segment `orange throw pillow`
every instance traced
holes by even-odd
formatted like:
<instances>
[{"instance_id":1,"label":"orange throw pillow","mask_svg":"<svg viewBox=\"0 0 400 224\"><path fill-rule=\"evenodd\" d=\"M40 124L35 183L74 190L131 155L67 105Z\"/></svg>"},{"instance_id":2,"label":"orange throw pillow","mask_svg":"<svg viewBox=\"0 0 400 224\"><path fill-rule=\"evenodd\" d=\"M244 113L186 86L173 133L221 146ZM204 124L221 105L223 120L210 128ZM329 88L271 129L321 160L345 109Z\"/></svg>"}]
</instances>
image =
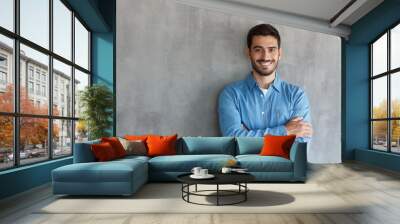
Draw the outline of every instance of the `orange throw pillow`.
<instances>
[{"instance_id":1,"label":"orange throw pillow","mask_svg":"<svg viewBox=\"0 0 400 224\"><path fill-rule=\"evenodd\" d=\"M148 156L155 157L153 156L170 155L175 155L176 153L176 146L177 134L176 134L172 136L148 136L147 139L148 152Z\"/></svg>"},{"instance_id":2,"label":"orange throw pillow","mask_svg":"<svg viewBox=\"0 0 400 224\"><path fill-rule=\"evenodd\" d=\"M290 159L290 149L294 141L295 141L296 135L280 136L279 136L268 135L264 136L264 144L262 149L260 153L260 155L265 156L278 156Z\"/></svg>"},{"instance_id":3,"label":"orange throw pillow","mask_svg":"<svg viewBox=\"0 0 400 224\"><path fill-rule=\"evenodd\" d=\"M107 161L112 160L117 158L117 155L116 157L115 152L110 143L106 142L104 142L97 144L93 144L91 145L91 149L96 159L96 160L101 162L103 161Z\"/></svg>"},{"instance_id":4,"label":"orange throw pillow","mask_svg":"<svg viewBox=\"0 0 400 224\"><path fill-rule=\"evenodd\" d=\"M146 141L148 137L147 135L138 136L130 135L125 135L124 138L131 141L136 141L140 140L141 141L146 142Z\"/></svg>"},{"instance_id":5,"label":"orange throw pillow","mask_svg":"<svg viewBox=\"0 0 400 224\"><path fill-rule=\"evenodd\" d=\"M123 146L120 142L118 138L114 137L103 137L101 140L101 142L109 142L112 147L114 151L117 158L125 157L126 155L126 151Z\"/></svg>"}]
</instances>

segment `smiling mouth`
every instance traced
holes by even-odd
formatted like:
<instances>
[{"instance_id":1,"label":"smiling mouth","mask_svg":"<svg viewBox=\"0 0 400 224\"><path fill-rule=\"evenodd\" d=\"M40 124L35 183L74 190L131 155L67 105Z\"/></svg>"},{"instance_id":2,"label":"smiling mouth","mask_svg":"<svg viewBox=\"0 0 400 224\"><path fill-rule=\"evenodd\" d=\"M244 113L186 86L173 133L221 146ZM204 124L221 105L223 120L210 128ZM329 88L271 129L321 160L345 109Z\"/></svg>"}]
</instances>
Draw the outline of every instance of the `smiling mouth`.
<instances>
[{"instance_id":1,"label":"smiling mouth","mask_svg":"<svg viewBox=\"0 0 400 224\"><path fill-rule=\"evenodd\" d=\"M258 61L259 64L263 67L265 67L273 64L272 61Z\"/></svg>"}]
</instances>

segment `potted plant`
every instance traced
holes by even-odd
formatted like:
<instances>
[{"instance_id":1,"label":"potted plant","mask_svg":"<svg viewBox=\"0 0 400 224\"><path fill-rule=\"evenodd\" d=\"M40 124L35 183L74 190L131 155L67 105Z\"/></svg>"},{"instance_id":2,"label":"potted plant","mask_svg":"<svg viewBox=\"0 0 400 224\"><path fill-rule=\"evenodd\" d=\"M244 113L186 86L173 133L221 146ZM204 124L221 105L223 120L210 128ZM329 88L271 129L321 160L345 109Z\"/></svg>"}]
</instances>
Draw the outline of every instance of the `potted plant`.
<instances>
[{"instance_id":1,"label":"potted plant","mask_svg":"<svg viewBox=\"0 0 400 224\"><path fill-rule=\"evenodd\" d=\"M87 87L80 93L80 100L79 105L82 109L82 113L81 117L84 121L80 123L86 125L88 133L88 137L90 140L99 138L109 136L109 132L107 130L111 127L112 123L113 96L111 91L105 85L99 84L95 84Z\"/></svg>"}]
</instances>

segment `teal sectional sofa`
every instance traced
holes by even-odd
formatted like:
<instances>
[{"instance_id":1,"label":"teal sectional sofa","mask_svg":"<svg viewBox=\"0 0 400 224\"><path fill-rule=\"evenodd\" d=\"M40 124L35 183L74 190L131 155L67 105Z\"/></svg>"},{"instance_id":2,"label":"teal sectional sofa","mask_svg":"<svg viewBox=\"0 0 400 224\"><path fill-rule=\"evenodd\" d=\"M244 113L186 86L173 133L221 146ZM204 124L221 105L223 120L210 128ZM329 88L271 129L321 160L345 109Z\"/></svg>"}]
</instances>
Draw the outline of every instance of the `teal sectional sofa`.
<instances>
[{"instance_id":1,"label":"teal sectional sofa","mask_svg":"<svg viewBox=\"0 0 400 224\"><path fill-rule=\"evenodd\" d=\"M151 157L143 156L128 156L121 159L105 162L96 162L89 145L99 142L95 141L75 144L74 163L52 170L52 185L54 194L81 195L132 195L143 185L149 181L155 182L168 181L176 181L176 177L181 174L190 172L193 167L199 166L208 169L212 172L218 172L231 159L236 160L241 167L246 169L256 177L256 181L263 182L274 182L278 181L293 182L302 182L306 181L307 158L306 153L308 144L295 142L292 146L289 159L272 156L262 156L258 155L263 145L263 138L241 137L237 138L229 137L182 137L176 142L177 155Z\"/></svg>"}]
</instances>

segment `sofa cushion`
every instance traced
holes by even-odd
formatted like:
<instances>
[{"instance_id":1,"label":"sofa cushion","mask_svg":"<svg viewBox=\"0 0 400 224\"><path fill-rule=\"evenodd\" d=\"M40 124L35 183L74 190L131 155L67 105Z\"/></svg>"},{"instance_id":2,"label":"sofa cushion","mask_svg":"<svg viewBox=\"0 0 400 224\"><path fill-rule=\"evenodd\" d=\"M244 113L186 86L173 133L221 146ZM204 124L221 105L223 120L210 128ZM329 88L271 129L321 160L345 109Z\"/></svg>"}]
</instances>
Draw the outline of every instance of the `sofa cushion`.
<instances>
[{"instance_id":1,"label":"sofa cushion","mask_svg":"<svg viewBox=\"0 0 400 224\"><path fill-rule=\"evenodd\" d=\"M218 154L235 155L235 143L233 137L182 137L182 154L192 155L207 154Z\"/></svg>"},{"instance_id":2,"label":"sofa cushion","mask_svg":"<svg viewBox=\"0 0 400 224\"><path fill-rule=\"evenodd\" d=\"M232 155L226 155L206 154L204 155L185 155L163 156L155 157L149 160L149 170L154 172L155 171L160 171L167 172L171 171L178 172L191 172L192 167L202 167L208 169L212 172L218 171L226 164L229 159L235 159Z\"/></svg>"},{"instance_id":3,"label":"sofa cushion","mask_svg":"<svg viewBox=\"0 0 400 224\"><path fill-rule=\"evenodd\" d=\"M130 156L126 156L126 157L115 160L112 162L128 162L128 163L132 161L139 160L139 161L148 162L148 160L151 158L146 156L132 155L128 155Z\"/></svg>"},{"instance_id":4,"label":"sofa cushion","mask_svg":"<svg viewBox=\"0 0 400 224\"><path fill-rule=\"evenodd\" d=\"M53 181L64 182L127 182L132 181L132 176L134 172L142 172L144 166L147 166L146 162L138 159L131 159L130 161L124 160L117 160L104 162L79 163L67 165L56 169L52 171Z\"/></svg>"},{"instance_id":5,"label":"sofa cushion","mask_svg":"<svg viewBox=\"0 0 400 224\"><path fill-rule=\"evenodd\" d=\"M282 157L272 156L265 156L255 155L249 154L251 155L240 155L236 156L237 161L238 160L240 167L245 168L247 168L249 172L292 172L293 170L293 163L289 160Z\"/></svg>"},{"instance_id":6,"label":"sofa cushion","mask_svg":"<svg viewBox=\"0 0 400 224\"><path fill-rule=\"evenodd\" d=\"M253 154L258 154L260 153L264 143L264 139L261 137L237 137L236 140L237 142L236 155Z\"/></svg>"}]
</instances>

